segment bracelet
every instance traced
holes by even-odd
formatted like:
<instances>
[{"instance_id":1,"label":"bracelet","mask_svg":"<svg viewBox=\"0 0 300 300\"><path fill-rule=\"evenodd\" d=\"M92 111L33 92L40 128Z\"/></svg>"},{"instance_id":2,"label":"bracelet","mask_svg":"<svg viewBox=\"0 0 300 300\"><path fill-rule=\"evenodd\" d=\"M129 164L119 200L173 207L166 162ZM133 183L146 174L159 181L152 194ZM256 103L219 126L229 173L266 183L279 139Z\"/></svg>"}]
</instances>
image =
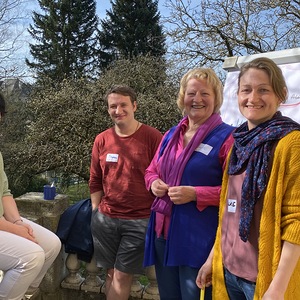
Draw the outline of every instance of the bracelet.
<instances>
[{"instance_id":1,"label":"bracelet","mask_svg":"<svg viewBox=\"0 0 300 300\"><path fill-rule=\"evenodd\" d=\"M23 220L22 219L18 219L14 221L13 224L14 224L20 221L23 222Z\"/></svg>"}]
</instances>

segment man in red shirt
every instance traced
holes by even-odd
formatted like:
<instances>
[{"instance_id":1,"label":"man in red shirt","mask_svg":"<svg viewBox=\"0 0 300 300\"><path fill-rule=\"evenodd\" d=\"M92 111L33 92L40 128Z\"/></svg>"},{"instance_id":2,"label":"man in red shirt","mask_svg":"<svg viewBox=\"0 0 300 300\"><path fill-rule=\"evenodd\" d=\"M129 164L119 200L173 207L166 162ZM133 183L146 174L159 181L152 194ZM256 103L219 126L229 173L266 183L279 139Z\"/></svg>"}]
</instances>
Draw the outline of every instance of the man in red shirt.
<instances>
[{"instance_id":1,"label":"man in red shirt","mask_svg":"<svg viewBox=\"0 0 300 300\"><path fill-rule=\"evenodd\" d=\"M151 161L162 138L162 134L156 129L141 123L135 119L134 114L137 108L137 97L135 91L127 86L115 86L106 93L108 112L114 123L113 127L108 129L96 136L92 151L89 185L93 210L91 228L93 237L96 261L98 266L107 269L106 285L105 290L107 300L125 300L129 298L133 275L141 273L144 253L144 239L150 213L150 208L154 199L145 186L144 179L144 173Z\"/></svg>"}]
</instances>

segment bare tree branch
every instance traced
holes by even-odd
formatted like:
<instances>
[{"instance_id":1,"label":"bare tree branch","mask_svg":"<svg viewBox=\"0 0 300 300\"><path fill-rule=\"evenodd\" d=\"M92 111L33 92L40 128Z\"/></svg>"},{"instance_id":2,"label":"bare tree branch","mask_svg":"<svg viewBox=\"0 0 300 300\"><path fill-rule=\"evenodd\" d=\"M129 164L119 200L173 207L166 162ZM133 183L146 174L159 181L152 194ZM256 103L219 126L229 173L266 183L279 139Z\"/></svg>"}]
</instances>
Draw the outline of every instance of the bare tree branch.
<instances>
[{"instance_id":1,"label":"bare tree branch","mask_svg":"<svg viewBox=\"0 0 300 300\"><path fill-rule=\"evenodd\" d=\"M2 0L0 3L0 63L2 67L0 70L0 78L16 75L22 75L16 71L18 71L18 64L16 60L12 61L12 56L19 50L23 47L24 42L22 36L26 28L24 21L26 17L26 11L23 6L26 4L26 0Z\"/></svg>"},{"instance_id":2,"label":"bare tree branch","mask_svg":"<svg viewBox=\"0 0 300 300\"><path fill-rule=\"evenodd\" d=\"M226 57L237 55L247 55L291 48L298 47L300 43L298 38L300 33L300 1L284 1L280 0L264 1L242 0L204 0L200 1L195 4L190 0L165 0L165 5L170 11L169 16L164 19L168 29L167 33L170 50L170 56L174 56L179 60L182 67L190 68L192 66L207 65L205 66L221 69L222 63Z\"/></svg>"}]
</instances>

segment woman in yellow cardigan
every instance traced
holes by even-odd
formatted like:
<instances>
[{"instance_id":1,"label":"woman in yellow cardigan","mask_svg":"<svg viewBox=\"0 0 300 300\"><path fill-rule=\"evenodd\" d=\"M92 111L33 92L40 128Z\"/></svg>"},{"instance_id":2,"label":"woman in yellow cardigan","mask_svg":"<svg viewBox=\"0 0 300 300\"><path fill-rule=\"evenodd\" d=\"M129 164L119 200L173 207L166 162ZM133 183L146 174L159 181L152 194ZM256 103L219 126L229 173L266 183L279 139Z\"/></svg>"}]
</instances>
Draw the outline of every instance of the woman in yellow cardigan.
<instances>
[{"instance_id":1,"label":"woman in yellow cardigan","mask_svg":"<svg viewBox=\"0 0 300 300\"><path fill-rule=\"evenodd\" d=\"M287 97L287 87L280 68L271 60L267 58L258 58L242 66L238 81L238 103L240 111L247 120L233 134L235 140L234 145L228 159L228 164L223 179L219 217L219 224L214 248L206 262L199 271L196 284L201 288L213 284L213 299L220 300L295 300L300 299L300 181L300 125L289 118L282 116L278 109L279 105L285 102Z\"/></svg>"}]
</instances>

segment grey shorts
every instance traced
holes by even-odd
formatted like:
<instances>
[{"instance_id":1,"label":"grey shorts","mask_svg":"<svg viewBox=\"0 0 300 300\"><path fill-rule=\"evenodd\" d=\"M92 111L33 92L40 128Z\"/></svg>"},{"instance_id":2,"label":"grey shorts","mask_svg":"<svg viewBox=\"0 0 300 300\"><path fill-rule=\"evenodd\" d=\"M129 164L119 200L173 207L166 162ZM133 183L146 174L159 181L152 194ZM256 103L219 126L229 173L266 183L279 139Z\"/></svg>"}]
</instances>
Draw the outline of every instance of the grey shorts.
<instances>
[{"instance_id":1,"label":"grey shorts","mask_svg":"<svg viewBox=\"0 0 300 300\"><path fill-rule=\"evenodd\" d=\"M101 213L97 209L92 213L91 227L94 245L94 252L97 264L97 266L107 269L115 268L121 272L133 274L143 274L144 244L145 246L145 235L149 219L138 219L134 220L111 218Z\"/></svg>"}]
</instances>

